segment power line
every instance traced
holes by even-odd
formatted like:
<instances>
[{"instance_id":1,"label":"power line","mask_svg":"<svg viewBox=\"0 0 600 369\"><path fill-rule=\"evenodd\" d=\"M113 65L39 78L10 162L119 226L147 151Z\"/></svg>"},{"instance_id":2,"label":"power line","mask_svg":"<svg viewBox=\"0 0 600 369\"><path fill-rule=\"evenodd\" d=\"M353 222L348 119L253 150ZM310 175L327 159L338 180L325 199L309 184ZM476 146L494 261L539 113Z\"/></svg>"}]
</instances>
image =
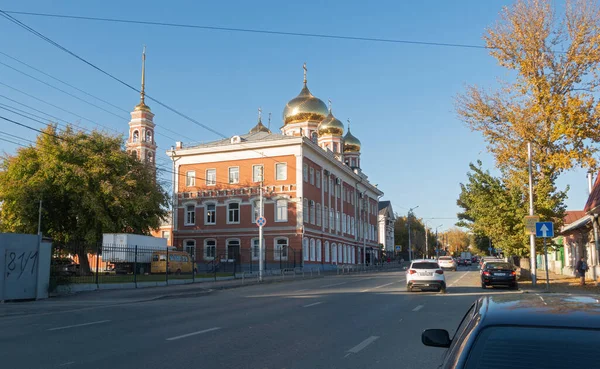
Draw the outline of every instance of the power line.
<instances>
[{"instance_id":1,"label":"power line","mask_svg":"<svg viewBox=\"0 0 600 369\"><path fill-rule=\"evenodd\" d=\"M27 147L28 146L17 142L15 142L11 140L0 137L0 141L2 141L10 143L23 147Z\"/></svg>"},{"instance_id":2,"label":"power line","mask_svg":"<svg viewBox=\"0 0 600 369\"><path fill-rule=\"evenodd\" d=\"M35 143L35 141L30 140L26 138L15 135L2 131L0 131L0 134L11 137L17 139L25 141L32 143Z\"/></svg>"},{"instance_id":3,"label":"power line","mask_svg":"<svg viewBox=\"0 0 600 369\"><path fill-rule=\"evenodd\" d=\"M470 44L456 43L433 42L421 41L383 38L326 34L281 31L244 28L225 27L177 23L149 21L130 19L123 19L81 16L58 14L11 11L6 11L0 10L1 13L12 14L69 19L118 23L148 25L166 27L184 28L233 32L238 32L260 34L290 36L317 38L359 41L400 44L404 44L428 46L447 47L477 49L492 49L486 46Z\"/></svg>"},{"instance_id":4,"label":"power line","mask_svg":"<svg viewBox=\"0 0 600 369\"><path fill-rule=\"evenodd\" d=\"M1 51L0 50L0 54L5 56L40 73L80 92L107 104L119 110L129 114L130 112L111 103L101 98L91 94L66 82L47 73L24 62L20 60ZM60 91L64 92L63 90L51 85L13 67L0 62L0 63L14 70ZM174 134L181 135L179 132L176 132L160 125L157 125L158 128L172 133ZM86 102L98 108L98 106L90 103L82 99L67 92L65 93L78 99ZM158 134L175 141L177 140L171 137L165 135L159 132ZM112 114L120 118L124 118L121 116L119 116L100 107L99 108ZM190 137L183 135L181 136L192 140Z\"/></svg>"}]
</instances>

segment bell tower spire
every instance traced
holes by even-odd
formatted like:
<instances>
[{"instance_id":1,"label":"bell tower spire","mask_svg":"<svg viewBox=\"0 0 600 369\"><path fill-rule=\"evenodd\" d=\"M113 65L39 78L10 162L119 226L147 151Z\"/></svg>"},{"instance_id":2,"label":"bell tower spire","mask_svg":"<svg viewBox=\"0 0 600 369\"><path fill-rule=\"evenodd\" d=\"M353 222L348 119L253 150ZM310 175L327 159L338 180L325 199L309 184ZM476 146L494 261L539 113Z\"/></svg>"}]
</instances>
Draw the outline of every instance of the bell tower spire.
<instances>
[{"instance_id":1,"label":"bell tower spire","mask_svg":"<svg viewBox=\"0 0 600 369\"><path fill-rule=\"evenodd\" d=\"M141 161L146 162L150 165L155 166L155 158L157 146L154 137L155 125L153 121L154 115L149 107L145 103L145 72L146 48L144 45L142 55L142 68L141 79L140 100L139 104L135 106L134 111L131 112L131 119L129 123L129 136L126 145L127 151Z\"/></svg>"}]
</instances>

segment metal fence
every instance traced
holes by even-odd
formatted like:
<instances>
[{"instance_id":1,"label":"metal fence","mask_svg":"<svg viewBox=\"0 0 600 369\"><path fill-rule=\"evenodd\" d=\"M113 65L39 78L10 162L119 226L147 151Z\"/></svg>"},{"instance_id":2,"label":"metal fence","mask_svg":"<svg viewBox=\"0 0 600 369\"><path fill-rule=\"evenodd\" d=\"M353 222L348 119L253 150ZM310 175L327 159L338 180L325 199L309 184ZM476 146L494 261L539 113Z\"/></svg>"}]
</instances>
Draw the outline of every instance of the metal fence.
<instances>
[{"instance_id":1,"label":"metal fence","mask_svg":"<svg viewBox=\"0 0 600 369\"><path fill-rule=\"evenodd\" d=\"M195 249L189 247L185 252L172 247L160 249L140 246L116 245L118 244L105 245L99 244L91 245L54 246L52 251L50 286L52 291L57 285L82 284L165 282L175 279L215 279L235 276L236 273L257 272L259 268L258 249L241 249L237 247ZM302 253L286 246L285 248L266 248L263 253L265 270L275 270L292 269L302 266Z\"/></svg>"}]
</instances>

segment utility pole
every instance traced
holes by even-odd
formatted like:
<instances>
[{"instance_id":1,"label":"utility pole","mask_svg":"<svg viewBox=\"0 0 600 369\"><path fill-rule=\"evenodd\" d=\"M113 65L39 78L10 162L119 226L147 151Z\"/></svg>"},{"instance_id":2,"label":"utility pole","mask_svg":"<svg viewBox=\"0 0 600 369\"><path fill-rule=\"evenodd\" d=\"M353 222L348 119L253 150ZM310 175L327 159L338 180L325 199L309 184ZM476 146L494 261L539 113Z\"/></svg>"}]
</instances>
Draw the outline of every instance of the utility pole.
<instances>
[{"instance_id":1,"label":"utility pole","mask_svg":"<svg viewBox=\"0 0 600 369\"><path fill-rule=\"evenodd\" d=\"M436 257L439 258L439 254L440 248L438 236L438 229L444 224L439 224L435 229L436 248Z\"/></svg>"},{"instance_id":2,"label":"utility pole","mask_svg":"<svg viewBox=\"0 0 600 369\"><path fill-rule=\"evenodd\" d=\"M39 203L38 220L38 228L37 232L39 236L41 233L41 229L42 211L42 199L40 199Z\"/></svg>"},{"instance_id":3,"label":"utility pole","mask_svg":"<svg viewBox=\"0 0 600 369\"><path fill-rule=\"evenodd\" d=\"M418 206L418 205L414 207L409 209L408 211L407 220L408 224L409 244L409 262L412 262L412 249L411 230L411 219L412 211L420 206Z\"/></svg>"},{"instance_id":4,"label":"utility pole","mask_svg":"<svg viewBox=\"0 0 600 369\"><path fill-rule=\"evenodd\" d=\"M531 144L529 141L527 145L528 153L529 182L529 215L532 216L534 215L533 188L532 163L532 155ZM536 286L537 279L536 276L536 263L537 265L536 258L535 235L531 233L530 238L530 268L531 274L532 286Z\"/></svg>"},{"instance_id":5,"label":"utility pole","mask_svg":"<svg viewBox=\"0 0 600 369\"><path fill-rule=\"evenodd\" d=\"M264 252L263 237L263 227L262 222L259 225L259 281L261 282L263 281L264 261L263 256ZM264 177L263 170L264 170L262 165L260 168L260 189L259 194L260 192L259 199L259 217L262 218L263 216L263 181Z\"/></svg>"},{"instance_id":6,"label":"utility pole","mask_svg":"<svg viewBox=\"0 0 600 369\"><path fill-rule=\"evenodd\" d=\"M426 260L429 256L428 251L428 230L426 225L425 228L425 248Z\"/></svg>"}]
</instances>

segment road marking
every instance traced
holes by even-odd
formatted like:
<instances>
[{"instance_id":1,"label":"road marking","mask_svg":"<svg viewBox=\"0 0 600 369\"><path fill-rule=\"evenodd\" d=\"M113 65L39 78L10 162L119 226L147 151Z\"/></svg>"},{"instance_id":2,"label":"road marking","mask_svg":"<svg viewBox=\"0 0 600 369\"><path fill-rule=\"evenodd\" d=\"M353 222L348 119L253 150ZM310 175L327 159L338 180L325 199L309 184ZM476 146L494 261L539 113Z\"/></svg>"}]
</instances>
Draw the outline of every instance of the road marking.
<instances>
[{"instance_id":1,"label":"road marking","mask_svg":"<svg viewBox=\"0 0 600 369\"><path fill-rule=\"evenodd\" d=\"M79 324L52 328L46 330L50 331L53 331L66 329L84 326L87 326L109 322L112 320L101 320L103 321L98 321L86 323Z\"/></svg>"},{"instance_id":2,"label":"road marking","mask_svg":"<svg viewBox=\"0 0 600 369\"><path fill-rule=\"evenodd\" d=\"M310 289L302 289L294 291L294 293L303 292L308 290Z\"/></svg>"},{"instance_id":3,"label":"road marking","mask_svg":"<svg viewBox=\"0 0 600 369\"><path fill-rule=\"evenodd\" d=\"M340 282L342 283L338 283L326 285L321 286L321 288L331 287L336 286L342 285L348 283L346 282Z\"/></svg>"},{"instance_id":4,"label":"road marking","mask_svg":"<svg viewBox=\"0 0 600 369\"><path fill-rule=\"evenodd\" d=\"M64 364L59 364L58 367L60 367L70 365L76 363L73 361L69 361L71 362L62 363Z\"/></svg>"},{"instance_id":5,"label":"road marking","mask_svg":"<svg viewBox=\"0 0 600 369\"><path fill-rule=\"evenodd\" d=\"M448 286L452 286L458 282L467 275L469 274L469 272L465 272L464 274L451 284Z\"/></svg>"},{"instance_id":6,"label":"road marking","mask_svg":"<svg viewBox=\"0 0 600 369\"><path fill-rule=\"evenodd\" d=\"M378 336L370 336L370 337L366 339L346 352L351 353L355 354L359 352L375 341L380 337ZM348 356L350 355L346 355L346 357Z\"/></svg>"},{"instance_id":7,"label":"road marking","mask_svg":"<svg viewBox=\"0 0 600 369\"><path fill-rule=\"evenodd\" d=\"M305 308L314 306L324 303L322 302L317 302L310 304L302 306Z\"/></svg>"},{"instance_id":8,"label":"road marking","mask_svg":"<svg viewBox=\"0 0 600 369\"><path fill-rule=\"evenodd\" d=\"M398 321L401 322L403 321L403 318L402 318Z\"/></svg>"},{"instance_id":9,"label":"road marking","mask_svg":"<svg viewBox=\"0 0 600 369\"><path fill-rule=\"evenodd\" d=\"M389 283L375 287L367 289L360 291L362 294L362 292L366 292L372 290L377 289L391 285L395 283L396 282L392 282L390 283Z\"/></svg>"},{"instance_id":10,"label":"road marking","mask_svg":"<svg viewBox=\"0 0 600 369\"><path fill-rule=\"evenodd\" d=\"M417 311L421 310L424 306L425 305L419 305L415 307L412 311L416 312Z\"/></svg>"},{"instance_id":11,"label":"road marking","mask_svg":"<svg viewBox=\"0 0 600 369\"><path fill-rule=\"evenodd\" d=\"M186 338L192 336L210 332L213 331L219 330L222 328L218 327L215 327L211 328L186 334L169 338L165 339L168 341L179 340L177 339Z\"/></svg>"}]
</instances>

